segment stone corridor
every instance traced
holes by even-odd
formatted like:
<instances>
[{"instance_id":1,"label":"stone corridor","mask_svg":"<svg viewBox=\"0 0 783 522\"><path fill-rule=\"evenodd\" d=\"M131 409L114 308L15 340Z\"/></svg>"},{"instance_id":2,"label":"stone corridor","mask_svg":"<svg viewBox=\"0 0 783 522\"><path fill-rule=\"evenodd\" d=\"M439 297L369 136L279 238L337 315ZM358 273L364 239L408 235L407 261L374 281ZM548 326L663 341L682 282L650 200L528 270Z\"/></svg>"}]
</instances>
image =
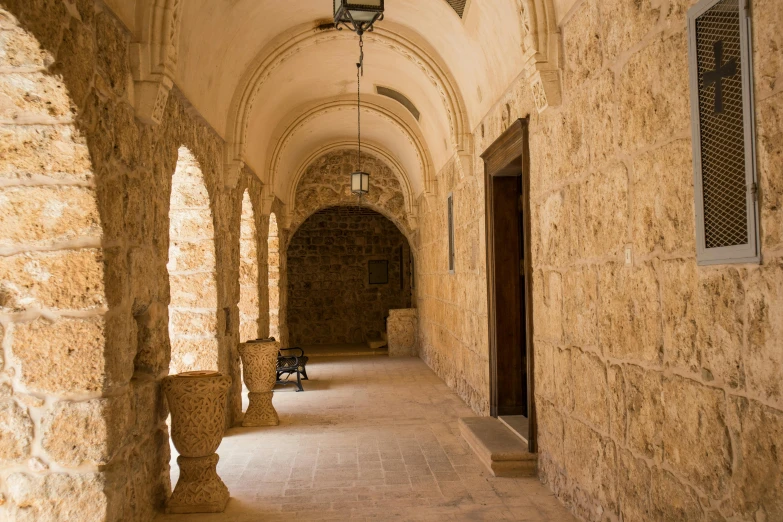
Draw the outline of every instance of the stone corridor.
<instances>
[{"instance_id":1,"label":"stone corridor","mask_svg":"<svg viewBox=\"0 0 783 522\"><path fill-rule=\"evenodd\" d=\"M219 450L218 471L233 495L224 514L211 515L162 515L155 519L161 522L232 522L310 520L502 520L556 522L575 520L546 486L534 478L493 478L473 455L457 429L457 418L472 415L471 409L418 358L391 359L386 357L315 357L307 367L311 378L304 393L294 393L292 387L276 390L274 402L281 419L281 426L268 428L235 428L228 431ZM176 482L178 471L172 458L172 483Z\"/></svg>"},{"instance_id":2,"label":"stone corridor","mask_svg":"<svg viewBox=\"0 0 783 522\"><path fill-rule=\"evenodd\" d=\"M345 28L348 0L0 0L0 522L99 522L309 520L579 520L585 522L783 522L783 30L783 0L388 0L373 0L374 31ZM274 336L281 347L303 346L311 357L346 342L368 351L387 343L387 356L312 358L305 394L282 389L275 400L283 422L278 428L238 428L247 412L245 341ZM537 478L492 479L459 435L460 417L498 426L491 416L528 416L527 462L537 461ZM192 418L194 451L179 445L200 479L224 433L218 469L232 497L225 514L171 516L176 511L223 509L227 493L217 480L178 485L169 444L183 433L166 419L180 407ZM177 372L218 370L204 387L169 396ZM462 429L481 458L520 454L486 449ZM265 353L270 386L276 348ZM353 193L353 175L370 182Z\"/></svg>"}]
</instances>

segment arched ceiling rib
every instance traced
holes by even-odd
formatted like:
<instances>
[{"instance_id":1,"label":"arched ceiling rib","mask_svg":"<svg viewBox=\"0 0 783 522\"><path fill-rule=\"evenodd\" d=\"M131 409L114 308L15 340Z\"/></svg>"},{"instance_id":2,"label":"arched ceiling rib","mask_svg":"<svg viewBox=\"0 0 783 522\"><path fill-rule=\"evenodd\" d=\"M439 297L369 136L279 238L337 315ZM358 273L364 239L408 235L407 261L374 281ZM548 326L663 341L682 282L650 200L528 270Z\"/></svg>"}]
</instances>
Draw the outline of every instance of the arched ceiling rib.
<instances>
[{"instance_id":1,"label":"arched ceiling rib","mask_svg":"<svg viewBox=\"0 0 783 522\"><path fill-rule=\"evenodd\" d=\"M205 109L204 117L225 137L231 148L227 161L244 160L265 182L273 182L275 193L287 193L297 154L311 153L303 148L318 143L352 138L355 132L349 108L315 120L306 131L306 139L297 139L288 148L293 159L272 157L280 136L275 131L301 108L324 100L353 95L359 38L346 31L324 30L317 27L331 19L331 0L302 0L294 3L269 0L235 0L229 8L207 0L190 0L183 5L183 34L178 67L177 83L196 107ZM521 36L515 0L476 1L464 21L443 0L398 0L387 3L386 19L365 37L366 68L363 80L363 97L368 100L377 85L393 88L408 97L422 112L421 121L411 123L420 140L401 139L407 135L377 114L368 114L363 122L364 137L375 139L402 164L417 195L427 187L428 168L437 171L458 151L470 150L469 136L478 121L521 70L522 58L520 54ZM420 166L413 167L416 155Z\"/></svg>"},{"instance_id":2,"label":"arched ceiling rib","mask_svg":"<svg viewBox=\"0 0 783 522\"><path fill-rule=\"evenodd\" d=\"M284 200L295 187L294 179L302 160L314 150L336 140L356 143L356 104L350 97L326 101L297 111L297 117L289 121L275 134L280 137L272 141L273 146L269 153L271 159L270 170L275 193ZM415 120L402 107L396 108L393 102L375 95L362 105L363 129L363 141L376 144L394 158L409 179L404 185L410 186L413 196L422 193L427 182L432 183L433 175L432 162L423 138L414 126Z\"/></svg>"},{"instance_id":3,"label":"arched ceiling rib","mask_svg":"<svg viewBox=\"0 0 783 522\"><path fill-rule=\"evenodd\" d=\"M262 164L265 158L254 156L250 140L253 135L262 143L269 138L263 134L262 122L278 119L291 105L313 96L312 85L319 85L319 96L335 96L355 93L355 63L358 52L356 36L344 31L316 31L306 27L300 28L281 38L281 45L276 43L261 53L237 91L232 106L228 112L227 140L238 145L232 155L255 164ZM375 92L375 85L381 85L399 90L411 99L424 114L419 125L429 144L437 166L441 165L457 150L463 149L467 124L464 111L464 104L449 75L442 67L408 39L394 32L380 28L367 36L365 45L367 60L363 85L363 92L365 97ZM280 84L291 85L290 89L281 92ZM328 76L342 79L329 84ZM280 100L286 96L288 103Z\"/></svg>"},{"instance_id":4,"label":"arched ceiling rib","mask_svg":"<svg viewBox=\"0 0 783 522\"><path fill-rule=\"evenodd\" d=\"M358 38L353 33L325 29L331 18L332 0L232 0L226 3L209 0L105 0L138 38L144 38L144 10L165 9L165 20L178 20L178 29L156 36L162 44L175 46L175 82L204 117L229 143L228 161L243 160L268 184L273 181L273 191L286 194L296 170L296 155L309 156L308 147L355 138L355 126L346 110L329 112L311 120L277 155L278 142L288 125L300 115L297 111L354 94ZM428 187L429 177L456 153L471 152L470 132L524 68L526 57L521 13L542 11L539 5L556 5L558 11L570 6L573 0L472 0L462 20L445 0L389 0L384 21L378 23L376 32L366 34L366 74L363 80L363 97L369 100L377 85L392 88L407 96L423 113L420 122L404 120L402 107L369 111L363 124L365 135L397 158L417 195ZM165 35L178 35L174 43ZM388 109L394 117L382 114Z\"/></svg>"},{"instance_id":5,"label":"arched ceiling rib","mask_svg":"<svg viewBox=\"0 0 783 522\"><path fill-rule=\"evenodd\" d=\"M380 159L391 169L401 186L405 203L405 211L411 223L415 228L417 213L414 200L414 193L403 165L398 162L394 155L381 146L373 142L363 142L362 147L370 154ZM297 188L308 168L319 158L334 151L357 148L357 142L351 140L339 141L327 143L313 150L311 154L302 160L290 182L290 189L285 200L288 212L293 213L296 205L295 199Z\"/></svg>"}]
</instances>

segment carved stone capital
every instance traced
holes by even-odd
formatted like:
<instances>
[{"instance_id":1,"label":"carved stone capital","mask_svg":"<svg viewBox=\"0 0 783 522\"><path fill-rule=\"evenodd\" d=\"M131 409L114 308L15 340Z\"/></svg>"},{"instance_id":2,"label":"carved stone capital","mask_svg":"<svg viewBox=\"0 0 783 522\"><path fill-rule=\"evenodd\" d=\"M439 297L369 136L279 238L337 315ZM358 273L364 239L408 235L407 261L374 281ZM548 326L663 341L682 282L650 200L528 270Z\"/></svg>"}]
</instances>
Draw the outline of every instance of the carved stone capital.
<instances>
[{"instance_id":1,"label":"carved stone capital","mask_svg":"<svg viewBox=\"0 0 783 522\"><path fill-rule=\"evenodd\" d=\"M244 161L240 159L229 159L224 166L224 186L228 189L233 189L237 187L245 165Z\"/></svg>"},{"instance_id":2,"label":"carved stone capital","mask_svg":"<svg viewBox=\"0 0 783 522\"><path fill-rule=\"evenodd\" d=\"M536 108L540 114L549 107L559 106L562 101L562 96L560 75L557 69L551 70L535 71L530 78L530 83Z\"/></svg>"},{"instance_id":3,"label":"carved stone capital","mask_svg":"<svg viewBox=\"0 0 783 522\"><path fill-rule=\"evenodd\" d=\"M165 110L172 85L168 82L150 81L135 82L135 87L134 94L135 98L136 116L145 123L155 125L162 123Z\"/></svg>"}]
</instances>

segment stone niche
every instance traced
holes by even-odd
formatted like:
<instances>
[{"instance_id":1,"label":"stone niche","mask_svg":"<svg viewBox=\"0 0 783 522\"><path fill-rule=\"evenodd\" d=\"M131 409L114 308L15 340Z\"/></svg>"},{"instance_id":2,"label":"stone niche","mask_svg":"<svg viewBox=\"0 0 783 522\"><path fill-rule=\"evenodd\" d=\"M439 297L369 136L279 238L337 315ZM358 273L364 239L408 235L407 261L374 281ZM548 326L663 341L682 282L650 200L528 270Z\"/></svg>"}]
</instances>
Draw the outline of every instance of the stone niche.
<instances>
[{"instance_id":1,"label":"stone niche","mask_svg":"<svg viewBox=\"0 0 783 522\"><path fill-rule=\"evenodd\" d=\"M316 213L303 223L291 240L287 250L288 296L288 320L291 346L326 344L361 343L380 336L385 331L387 315L391 309L407 308L411 306L410 251L407 239L391 221L370 209L359 207L333 207ZM369 269L371 260L388 262L388 282L383 284L370 284Z\"/></svg>"},{"instance_id":2,"label":"stone niche","mask_svg":"<svg viewBox=\"0 0 783 522\"><path fill-rule=\"evenodd\" d=\"M387 322L388 348L390 357L413 357L417 356L417 343L418 315L416 309L403 309L399 310L390 310Z\"/></svg>"}]
</instances>

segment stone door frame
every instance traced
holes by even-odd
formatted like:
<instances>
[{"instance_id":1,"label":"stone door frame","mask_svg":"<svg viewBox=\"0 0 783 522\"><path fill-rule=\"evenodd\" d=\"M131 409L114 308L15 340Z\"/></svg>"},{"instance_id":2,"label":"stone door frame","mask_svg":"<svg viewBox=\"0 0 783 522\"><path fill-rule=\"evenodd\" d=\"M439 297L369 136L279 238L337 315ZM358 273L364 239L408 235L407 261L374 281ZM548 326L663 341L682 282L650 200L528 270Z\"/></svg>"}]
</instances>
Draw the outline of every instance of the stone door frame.
<instances>
[{"instance_id":1,"label":"stone door frame","mask_svg":"<svg viewBox=\"0 0 783 522\"><path fill-rule=\"evenodd\" d=\"M510 413L502 411L499 399L500 387L509 387L499 360L515 357L514 348L504 348L508 345L526 345L525 359L510 362L518 369L526 368L526 383L521 384L522 401L526 400L529 428L527 436L530 452L537 452L533 336L533 309L531 248L530 189L529 118L516 120L481 156L485 164L485 192L487 260L489 358L490 370L490 415L494 417ZM505 287L511 286L516 292L498 292L496 270L501 265L496 263L497 253L503 253L504 270L509 271L508 249L521 251L516 257L524 287L520 282L513 284L502 282ZM507 230L507 225L499 222L502 218L494 214L497 205L515 206L522 215L518 225L513 227L521 236L522 241L510 246L500 236L500 231ZM511 343L499 340L499 336L512 339Z\"/></svg>"}]
</instances>

